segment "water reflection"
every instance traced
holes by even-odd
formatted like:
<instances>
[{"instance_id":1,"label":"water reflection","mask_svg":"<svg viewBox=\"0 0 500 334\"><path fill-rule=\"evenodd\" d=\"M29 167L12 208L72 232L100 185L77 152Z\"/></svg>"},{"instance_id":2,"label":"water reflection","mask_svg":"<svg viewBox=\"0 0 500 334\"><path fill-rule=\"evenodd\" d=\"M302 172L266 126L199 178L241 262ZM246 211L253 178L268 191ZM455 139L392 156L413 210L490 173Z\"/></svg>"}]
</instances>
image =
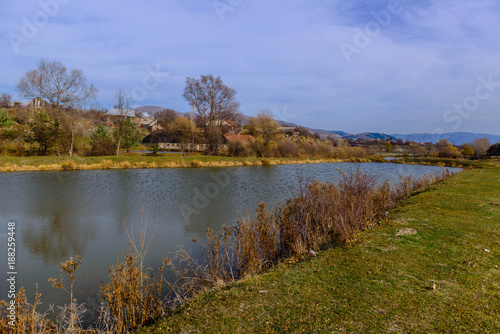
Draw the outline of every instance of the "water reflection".
<instances>
[{"instance_id":1,"label":"water reflection","mask_svg":"<svg viewBox=\"0 0 500 334\"><path fill-rule=\"evenodd\" d=\"M22 234L22 242L24 247L43 261L43 264L58 263L69 257L78 254L84 254L88 241L96 235L93 230L89 228L81 229L84 224L68 224L68 219L63 219L59 213L54 218L45 223L42 220L40 224L33 225Z\"/></svg>"}]
</instances>

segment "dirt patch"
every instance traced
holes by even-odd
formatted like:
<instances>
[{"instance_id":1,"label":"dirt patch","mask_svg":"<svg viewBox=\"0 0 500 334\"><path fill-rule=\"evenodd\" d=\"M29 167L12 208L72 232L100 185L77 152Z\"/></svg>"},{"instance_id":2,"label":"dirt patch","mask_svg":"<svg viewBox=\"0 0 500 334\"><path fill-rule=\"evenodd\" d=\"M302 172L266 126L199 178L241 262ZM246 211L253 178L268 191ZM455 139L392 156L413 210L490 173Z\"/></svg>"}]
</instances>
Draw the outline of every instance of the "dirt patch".
<instances>
[{"instance_id":1,"label":"dirt patch","mask_svg":"<svg viewBox=\"0 0 500 334\"><path fill-rule=\"evenodd\" d=\"M396 234L396 236L400 236L413 235L417 234L417 231L415 229L409 228L402 228L404 229L400 229Z\"/></svg>"}]
</instances>

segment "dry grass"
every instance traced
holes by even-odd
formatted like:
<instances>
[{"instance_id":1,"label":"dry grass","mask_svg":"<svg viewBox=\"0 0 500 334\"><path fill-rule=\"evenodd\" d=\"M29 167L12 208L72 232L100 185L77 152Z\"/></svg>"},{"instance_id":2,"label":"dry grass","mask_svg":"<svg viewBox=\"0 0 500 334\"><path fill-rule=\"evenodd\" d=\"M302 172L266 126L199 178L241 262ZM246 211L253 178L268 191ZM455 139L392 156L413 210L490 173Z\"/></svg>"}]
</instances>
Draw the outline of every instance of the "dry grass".
<instances>
[{"instance_id":1,"label":"dry grass","mask_svg":"<svg viewBox=\"0 0 500 334\"><path fill-rule=\"evenodd\" d=\"M414 192L450 175L447 170L436 176L426 176L416 181L413 177L401 178L399 183L393 186L387 183L377 184L375 177L361 172L350 174L341 173L340 181L328 183L304 180L300 180L295 196L274 209L267 209L264 203L259 204L255 218L246 217L241 219L233 227L224 227L219 234L208 229L201 259L197 262L182 251L182 263L190 271L182 271L180 287L188 283L183 290L188 291L187 297L195 295L201 290L266 270L287 258L299 258L334 244L345 243L355 239L360 231L386 220L388 212L397 202Z\"/></svg>"},{"instance_id":2,"label":"dry grass","mask_svg":"<svg viewBox=\"0 0 500 334\"><path fill-rule=\"evenodd\" d=\"M57 333L57 329L54 323L47 319L47 313L38 313L37 308L41 303L41 295L38 291L38 284L37 286L34 302L32 304L28 303L25 289L22 286L15 297L15 318L9 318L10 313L7 307L10 305L4 300L0 301L0 328L1 332L7 334L30 333L46 333L48 334Z\"/></svg>"},{"instance_id":3,"label":"dry grass","mask_svg":"<svg viewBox=\"0 0 500 334\"><path fill-rule=\"evenodd\" d=\"M242 157L191 156L187 157L171 156L123 155L125 156L109 156L104 159L101 157L58 157L51 156L45 157L0 157L0 172L35 171L61 171L84 170L115 169L146 168L179 168L202 167L224 167L247 166L265 166L286 164L323 163L349 161L360 162L375 161L379 162L380 158L375 157L367 158L355 157L357 156L340 158L335 156L327 157L302 157L264 158Z\"/></svg>"},{"instance_id":4,"label":"dry grass","mask_svg":"<svg viewBox=\"0 0 500 334\"><path fill-rule=\"evenodd\" d=\"M67 171L71 171L76 169L76 163L74 161L70 160L66 161L62 161L60 164L62 170Z\"/></svg>"},{"instance_id":5,"label":"dry grass","mask_svg":"<svg viewBox=\"0 0 500 334\"><path fill-rule=\"evenodd\" d=\"M0 332L9 334L46 333L88 333L103 334L130 333L146 323L163 315L166 308L162 291L165 282L164 275L165 269L169 262L167 258L163 259L162 266L158 269L157 274L149 267L144 265L145 257L149 246L146 242L147 223L143 224L142 218L139 239L136 243L133 233L128 233L130 241L130 251L123 254L124 258L121 262L118 258L115 266L110 266L108 279L101 282L99 293L102 303L98 310L90 310L95 314L97 319L91 328L84 329L82 323L84 315L88 310L74 298L76 288L75 284L77 271L83 258L77 255L61 263L61 277L49 279L53 286L66 292L69 296L69 305L58 306L57 319L55 323L49 320L46 313L42 314L35 309L40 305L41 294L36 292L33 304L28 303L24 288L20 289L15 298L16 307L15 318L11 324L9 305L6 301L0 301Z\"/></svg>"}]
</instances>

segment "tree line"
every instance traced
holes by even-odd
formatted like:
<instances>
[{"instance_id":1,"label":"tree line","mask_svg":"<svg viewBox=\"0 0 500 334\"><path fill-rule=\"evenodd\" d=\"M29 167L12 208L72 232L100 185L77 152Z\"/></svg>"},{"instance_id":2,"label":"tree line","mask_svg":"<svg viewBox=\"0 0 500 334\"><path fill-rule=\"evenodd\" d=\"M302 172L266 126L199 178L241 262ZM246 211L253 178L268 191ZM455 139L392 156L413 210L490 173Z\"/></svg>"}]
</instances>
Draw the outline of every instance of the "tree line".
<instances>
[{"instance_id":1,"label":"tree line","mask_svg":"<svg viewBox=\"0 0 500 334\"><path fill-rule=\"evenodd\" d=\"M191 112L184 114L171 109L162 109L155 112L154 116L159 125L158 129L146 129L138 127L131 116L142 116L133 111L134 100L123 90L119 88L112 99L113 109L118 112L111 116L95 102L99 90L88 82L82 71L77 69L68 69L60 62L41 59L36 69L29 70L20 79L16 88L22 97L29 100L41 98L45 101L41 107L26 108L13 102L10 94L0 94L0 149L20 155L30 154L45 155L49 154L66 155L118 155L141 143L144 137L148 138L155 154L159 149L161 143L172 142L177 143L182 152L189 154L196 144L205 144L205 153L211 155L274 157L326 157L330 158L363 157L375 150L390 152L398 150L415 155L450 157L477 157L497 152L490 150L489 142L485 138L457 147L444 139L435 144L404 143L387 141L380 148L380 143L352 142L336 139L322 139L301 126L295 134L283 132L279 124L268 111L263 110L256 116L244 120L239 110L240 104L236 98L237 91L225 85L221 78L203 74L198 78L187 77L183 97L191 108Z\"/></svg>"},{"instance_id":2,"label":"tree line","mask_svg":"<svg viewBox=\"0 0 500 334\"><path fill-rule=\"evenodd\" d=\"M156 112L154 116L159 121L160 129L152 132L148 130L138 128L130 116L134 102L125 90L119 89L113 97L113 108L118 111L115 115L108 115L94 103L99 90L86 79L81 70L74 69L70 70L60 62L41 59L37 68L27 71L19 81L16 88L22 97L29 100L41 98L46 102L43 107L25 108L20 105L12 105L12 96L5 94L0 95L0 104L3 109L0 113L1 139L5 147L21 155L28 153L41 155L52 154L72 156L74 154L105 155L118 154L139 144L144 136L150 135L152 147L158 149L158 143L173 141L180 144L181 150L189 153L194 144L204 143L206 147L205 153L211 155L227 154L232 156L255 155L260 157L269 156L290 156L307 155L312 152L333 154L333 143L310 143L319 139L301 127L301 140L290 144L285 141L286 134L279 131L280 127L268 111L263 111L256 117L252 117L243 125L235 90L225 85L221 78L210 75L202 75L198 78L187 77L183 96L192 109L188 116L171 109L163 109ZM234 135L228 141L228 134ZM31 148L26 151L26 144Z\"/></svg>"}]
</instances>

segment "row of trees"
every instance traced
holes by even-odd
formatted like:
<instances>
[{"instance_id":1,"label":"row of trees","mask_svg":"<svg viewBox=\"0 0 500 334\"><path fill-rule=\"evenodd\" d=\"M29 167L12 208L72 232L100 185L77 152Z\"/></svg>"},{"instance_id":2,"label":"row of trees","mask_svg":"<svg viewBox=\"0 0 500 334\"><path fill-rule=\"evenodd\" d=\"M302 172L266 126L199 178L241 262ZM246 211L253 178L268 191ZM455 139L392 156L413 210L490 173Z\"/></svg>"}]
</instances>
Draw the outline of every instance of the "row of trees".
<instances>
[{"instance_id":1,"label":"row of trees","mask_svg":"<svg viewBox=\"0 0 500 334\"><path fill-rule=\"evenodd\" d=\"M17 89L24 98L31 99L40 97L49 103L43 110L37 110L25 120L20 114L16 120L5 112L0 112L1 137L20 143L38 143L38 154L46 154L52 147L58 155L73 155L75 148L75 138L84 139L91 148L89 153L95 155L119 154L121 150L128 149L141 141L142 134L128 116L133 102L126 92L120 89L113 98L113 106L120 112L106 124L102 113L88 110L88 106L96 98L98 89L88 82L81 70L69 70L60 62L41 59L37 68L26 72L17 85ZM179 113L171 109L165 109L155 114L163 130L153 134L152 142L164 142L172 139L180 143L182 147L190 147L190 144L201 143L208 144L207 154L221 154L222 144L226 144L230 155L242 155L253 154L261 157L268 155L296 155L307 150L305 144L315 140L319 143L321 139L315 138L305 129L301 129L300 136L309 140L284 141L285 136L280 133L279 124L274 120L269 112L263 111L256 117L250 118L243 127L235 90L226 86L220 77L202 74L200 78L187 78L183 96L192 109L189 117L180 117ZM486 139L479 139L470 144L456 147L444 139L431 148L411 142L406 149L414 155L423 155L435 152L442 157L473 156L483 156L490 146ZM337 143L328 142L318 146L327 156L341 146ZM239 139L224 143L224 133L240 133L240 129L242 134L248 135L245 140ZM4 93L0 95L0 108L9 107L12 102L12 96ZM20 124L25 122L25 126L13 127L13 123ZM391 150L391 143L387 142L386 150Z\"/></svg>"},{"instance_id":2,"label":"row of trees","mask_svg":"<svg viewBox=\"0 0 500 334\"><path fill-rule=\"evenodd\" d=\"M424 144L413 141L404 141L400 139L396 141L386 141L383 146L385 151L390 152L408 153L417 156L427 156L453 158L462 157L469 158L474 157L478 158L483 156L488 155L488 150L491 146L488 139L484 138L479 138L470 143L465 143L459 146L455 146L446 139L442 139L436 143L428 142ZM377 145L375 141L363 143L362 146L369 147L371 146L376 147Z\"/></svg>"},{"instance_id":3,"label":"row of trees","mask_svg":"<svg viewBox=\"0 0 500 334\"><path fill-rule=\"evenodd\" d=\"M98 89L88 82L81 70L69 70L59 62L42 59L39 63L37 68L26 72L17 85L17 89L23 98L30 99L41 97L50 104L45 111L36 112L30 124L30 138L39 144L39 154L45 154L52 145L58 155L66 154L73 156L75 137L81 118L79 114L97 95ZM222 135L228 131L227 127L230 122L239 123L239 102L235 100L236 91L226 86L219 77L215 78L211 75L203 76L199 79L187 77L184 94L185 100L192 106L192 118L202 133L203 141L209 144L209 154L218 154L222 141ZM132 130L132 125L128 117L124 117L126 111L132 108L133 102L126 92L120 89L113 99L114 107L124 113L112 119L112 128L107 128L103 125L96 127L90 138L93 153L108 153L112 148L118 155L121 149L129 147L132 142L137 142L137 132ZM178 127L168 126L175 133L182 132L188 125L186 120L177 120L176 112L172 110L167 110L159 115L160 122L164 124L174 123ZM9 107L13 98L8 94L1 94L0 103L2 107Z\"/></svg>"},{"instance_id":4,"label":"row of trees","mask_svg":"<svg viewBox=\"0 0 500 334\"><path fill-rule=\"evenodd\" d=\"M464 143L458 147L449 142L447 139L442 139L435 144L435 150L431 150L430 152L435 152L438 156L448 158L466 157L465 158L475 157L477 158L486 155L488 150L491 146L487 138L479 138L470 143ZM416 155L422 155L422 146L415 143L410 143L410 152Z\"/></svg>"}]
</instances>

